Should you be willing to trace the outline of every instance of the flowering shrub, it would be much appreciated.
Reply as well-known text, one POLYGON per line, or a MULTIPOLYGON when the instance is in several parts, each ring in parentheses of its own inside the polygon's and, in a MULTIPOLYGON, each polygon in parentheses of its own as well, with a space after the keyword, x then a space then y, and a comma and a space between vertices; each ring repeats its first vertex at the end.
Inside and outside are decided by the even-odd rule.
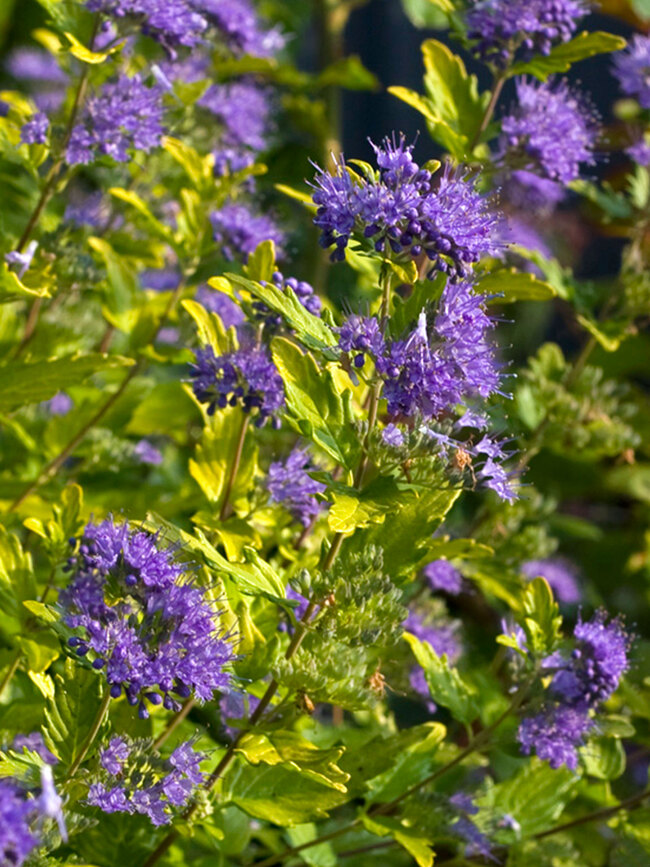
POLYGON ((647 322, 650 312, 650 37, 594 31, 589 0, 403 0, 412 22, 446 32, 423 43, 424 91, 389 88, 418 114, 423 134, 416 143, 391 130, 360 153, 340 152, 339 88, 378 88, 376 78, 342 49, 346 19, 359 1, 258 4, 250 0, 39 0, 31 41, 12 45, 3 58, 0 100, 0 342, 0 867, 28 865, 359 865, 503 864, 575 867, 650 863, 648 580, 650 574, 647 322), (621 95, 600 117, 584 87, 562 77, 597 54, 621 95), (619 272, 586 280, 579 253, 610 238, 621 255, 619 272), (324 63, 316 73, 295 68, 296 43, 309 26, 318 29, 324 63), (466 59, 482 70, 488 90, 467 70, 466 59))

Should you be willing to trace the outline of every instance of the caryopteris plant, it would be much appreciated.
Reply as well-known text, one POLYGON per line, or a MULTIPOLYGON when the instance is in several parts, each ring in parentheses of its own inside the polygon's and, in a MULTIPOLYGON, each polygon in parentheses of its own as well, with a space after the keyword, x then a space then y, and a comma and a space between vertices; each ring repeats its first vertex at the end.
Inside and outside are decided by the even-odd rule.
MULTIPOLYGON (((241 0, 4 0, 0 129, 0 867, 209 867, 505 864, 511 867, 626 867, 650 864, 650 645, 650 409, 650 276, 650 37, 594 32, 588 0, 403 0, 412 23, 448 31, 424 42, 423 93, 397 86, 390 92, 418 112, 423 134, 416 143, 391 130, 358 153, 341 154, 340 88, 377 89, 375 76, 343 51, 343 31, 358 0, 259 2, 241 0), (621 98, 604 112, 564 73, 593 56, 621 98), (322 65, 308 74, 295 66, 297 50, 307 32, 320 39, 322 65), (619 270, 590 268, 590 255, 606 242, 619 270)), ((608 9, 642 23, 646 2, 608 4, 608 9)))

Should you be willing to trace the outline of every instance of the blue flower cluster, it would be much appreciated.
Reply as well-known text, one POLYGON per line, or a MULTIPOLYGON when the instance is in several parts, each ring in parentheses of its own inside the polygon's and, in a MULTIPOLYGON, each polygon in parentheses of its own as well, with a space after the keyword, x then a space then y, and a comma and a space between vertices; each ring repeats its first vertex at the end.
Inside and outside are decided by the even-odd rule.
POLYGON ((30 829, 30 821, 34 814, 36 803, 32 800, 28 800, 20 787, 10 779, 1 779, 0 784, 0 864, 21 866, 33 850, 37 847, 39 842, 30 829))
POLYGON ((309 467, 313 469, 310 458, 306 450, 295 448, 285 461, 274 462, 270 465, 266 481, 266 485, 272 501, 283 505, 295 519, 307 527, 321 509, 321 504, 316 496, 326 490, 326 485, 312 479, 308 472, 309 467))
POLYGON ((248 258, 263 241, 272 240, 276 246, 276 253, 279 259, 284 257, 285 234, 270 215, 260 213, 250 204, 240 201, 228 203, 210 216, 215 242, 220 245, 222 253, 226 259, 246 262, 248 258))
POLYGON ((568 561, 559 557, 531 560, 522 563, 522 573, 531 580, 537 577, 543 577, 549 584, 558 600, 567 605, 574 605, 580 602, 582 596, 575 567, 568 561))
POLYGON ((476 815, 479 811, 470 795, 459 791, 448 800, 451 807, 459 816, 450 828, 451 832, 466 842, 465 855, 470 858, 477 857, 492 859, 492 845, 487 835, 481 831, 470 817, 476 815))
POLYGON ((156 826, 168 824, 174 816, 174 808, 186 805, 197 787, 204 781, 199 765, 205 756, 194 751, 192 741, 185 742, 176 748, 162 767, 162 773, 157 773, 149 755, 144 757, 144 767, 140 767, 132 746, 122 737, 114 737, 100 755, 101 766, 113 780, 91 784, 87 799, 88 803, 107 813, 124 813, 145 815, 156 826))
POLYGON ((177 697, 207 701, 230 682, 224 667, 234 658, 231 645, 220 633, 217 617, 203 590, 185 577, 185 567, 175 560, 173 549, 160 547, 158 537, 131 529, 127 523, 118 524, 110 518, 98 524, 89 523, 67 566, 72 575, 69 585, 61 590, 59 597, 66 625, 76 632, 68 641, 78 655, 92 654, 94 668, 104 671, 114 699, 124 692, 129 703, 139 706, 140 717, 148 718, 147 702, 175 710, 181 709, 177 697))
POLYGON ((650 36, 637 34, 631 40, 626 50, 615 53, 613 65, 613 70, 620 83, 621 89, 626 95, 636 98, 643 108, 650 108, 650 36))
POLYGON ((478 0, 469 11, 466 18, 469 39, 474 42, 476 53, 485 61, 500 67, 508 64, 518 52, 527 58, 535 53, 548 54, 554 44, 568 41, 574 33, 580 20, 587 12, 587 4, 581 0, 478 0))
POLYGON ((462 576, 458 570, 447 560, 443 559, 438 559, 430 563, 424 568, 423 573, 432 589, 435 591, 444 592, 450 595, 457 595, 461 592, 463 581, 462 576))
POLYGON ((248 413, 256 412, 256 423, 260 426, 270 418, 276 418, 285 403, 283 382, 265 348, 243 348, 217 357, 212 348, 208 346, 197 350, 195 363, 190 366, 194 394, 200 402, 208 405, 207 411, 210 416, 218 409, 239 405, 248 413))
POLYGON ((158 146, 163 133, 163 89, 160 85, 147 86, 139 74, 130 78, 121 74, 116 81, 106 83, 99 92, 88 99, 81 122, 74 127, 66 151, 66 159, 69 165, 87 164, 105 155, 119 162, 128 161, 130 148, 147 152, 158 146))
POLYGON ((630 638, 620 620, 616 619, 608 621, 607 615, 601 610, 588 622, 580 620, 574 630, 575 647, 570 657, 566 658, 559 652, 544 661, 545 672, 553 675, 550 690, 551 696, 536 715, 525 718, 520 725, 518 735, 522 750, 526 755, 534 751, 540 758, 548 761, 552 768, 559 768, 562 764, 575 771, 578 763, 578 750, 593 725, 590 714, 616 691, 622 676, 629 667, 630 638))
POLYGON ((321 231, 321 245, 326 248, 333 246, 332 261, 343 261, 350 238, 355 233, 372 242, 375 251, 429 261, 425 272, 432 278, 439 270, 454 278, 462 279, 469 276, 472 266, 483 256, 497 252, 496 229, 499 217, 490 209, 488 200, 477 191, 472 177, 465 171, 447 166, 436 185, 431 172, 419 166, 413 159, 412 149, 402 137, 399 142, 386 138, 381 146, 374 145, 378 169, 374 177, 362 176, 352 172, 342 158, 333 174, 319 168, 314 183, 313 201, 318 207, 314 223, 321 231))
POLYGON ((549 180, 567 184, 579 177, 581 164, 592 164, 594 160, 594 149, 598 133, 598 127, 593 109, 588 105, 583 95, 570 89, 565 81, 538 83, 525 79, 519 79, 516 84, 517 102, 513 112, 502 119, 501 148, 506 160, 516 166, 549 180))

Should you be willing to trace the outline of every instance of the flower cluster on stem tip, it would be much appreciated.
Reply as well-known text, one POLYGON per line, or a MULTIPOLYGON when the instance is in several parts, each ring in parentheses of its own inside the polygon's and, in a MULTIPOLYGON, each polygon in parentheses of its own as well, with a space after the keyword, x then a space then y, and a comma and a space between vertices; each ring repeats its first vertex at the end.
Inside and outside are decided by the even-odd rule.
POLYGON ((132 744, 123 737, 119 736, 111 739, 108 745, 100 751, 100 763, 103 770, 102 780, 91 785, 87 797, 88 804, 97 807, 106 813, 119 813, 138 814, 145 816, 156 826, 167 824, 175 817, 174 809, 185 806, 198 786, 203 783, 204 777, 199 765, 206 756, 195 751, 191 740, 177 746, 166 761, 159 759, 142 750, 145 745, 132 744))
POLYGON ((407 146, 403 136, 398 140, 385 138, 381 146, 373 145, 378 169, 372 176, 356 174, 341 156, 333 174, 319 168, 313 184, 313 201, 318 207, 314 223, 321 231, 321 243, 324 248, 334 247, 331 257, 333 261, 343 261, 347 247, 353 235, 372 244, 373 250, 388 255, 425 259, 427 276, 433 277, 437 272, 444 272, 454 279, 463 279, 469 276, 473 265, 483 256, 496 253, 498 248, 497 233, 498 215, 491 209, 489 201, 477 191, 473 177, 463 168, 453 169, 448 163, 437 182, 431 171, 418 165, 412 155, 413 146, 407 146))
POLYGON ((292 515, 295 519, 307 527, 319 512, 322 505, 315 496, 327 490, 325 485, 311 478, 307 470, 312 468, 310 458, 306 450, 295 448, 285 461, 276 461, 270 464, 266 483, 272 501, 282 504, 292 515))
POLYGON ((220 628, 218 615, 203 589, 186 575, 186 568, 175 560, 175 549, 161 547, 159 538, 109 518, 98 524, 88 524, 69 561, 70 580, 59 596, 65 624, 75 632, 68 642, 80 657, 91 653, 93 667, 104 672, 112 697, 117 698, 124 692, 129 703, 137 705, 143 719, 149 715, 147 703, 177 710, 181 708, 178 700, 192 696, 199 701, 210 701, 215 691, 227 688, 230 679, 226 667, 233 659, 233 649, 220 628))
POLYGON ((212 416, 218 409, 239 405, 248 413, 255 413, 257 426, 261 426, 269 419, 276 421, 285 400, 282 380, 265 348, 242 348, 226 354, 217 356, 211 346, 196 350, 196 359, 190 370, 193 390, 198 400, 208 406, 207 413, 212 416))
POLYGON ((598 611, 590 621, 579 620, 574 630, 574 649, 569 657, 558 651, 543 662, 544 673, 552 675, 549 693, 538 712, 521 720, 518 735, 522 750, 526 755, 534 751, 554 768, 564 765, 575 771, 578 764, 578 749, 584 742, 585 735, 595 726, 591 714, 616 691, 622 676, 629 667, 630 637, 619 619, 609 620, 605 611, 598 611))
POLYGON ((473 41, 477 55, 485 61, 499 67, 506 67, 518 53, 527 58, 536 53, 548 55, 554 44, 568 41, 574 34, 580 20, 588 12, 588 4, 582 0, 477 0, 467 14, 468 38, 473 41))

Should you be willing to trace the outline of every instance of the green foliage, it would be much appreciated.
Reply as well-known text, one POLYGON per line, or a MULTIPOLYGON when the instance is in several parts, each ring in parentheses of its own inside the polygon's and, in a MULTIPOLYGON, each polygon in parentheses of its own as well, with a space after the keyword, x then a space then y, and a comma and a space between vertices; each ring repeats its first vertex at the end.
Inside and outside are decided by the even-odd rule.
POLYGON ((71 659, 66 659, 63 674, 55 674, 55 695, 47 702, 44 712, 44 721, 43 736, 48 747, 67 767, 81 754, 94 727, 102 702, 104 686, 99 675, 90 668, 81 668, 71 659))
POLYGON ((536 56, 532 61, 513 64, 509 71, 509 76, 522 75, 533 75, 542 80, 546 80, 551 74, 566 72, 577 62, 599 54, 613 52, 625 48, 626 42, 623 38, 604 32, 593 32, 589 33, 585 31, 579 34, 570 41, 553 47, 547 56, 536 56))
POLYGON ((422 642, 415 636, 407 632, 404 637, 410 646, 419 665, 423 668, 431 696, 435 702, 449 709, 455 718, 464 723, 468 724, 476 718, 478 711, 475 695, 469 686, 465 683, 456 668, 451 667, 446 656, 439 657, 428 642, 422 642))
POLYGON ((559 607, 554 600, 552 591, 547 581, 539 577, 532 580, 526 589, 523 595, 522 609, 523 619, 522 625, 526 634, 527 646, 532 652, 537 654, 541 657, 548 655, 556 649, 561 637, 562 618, 559 613, 559 607))

